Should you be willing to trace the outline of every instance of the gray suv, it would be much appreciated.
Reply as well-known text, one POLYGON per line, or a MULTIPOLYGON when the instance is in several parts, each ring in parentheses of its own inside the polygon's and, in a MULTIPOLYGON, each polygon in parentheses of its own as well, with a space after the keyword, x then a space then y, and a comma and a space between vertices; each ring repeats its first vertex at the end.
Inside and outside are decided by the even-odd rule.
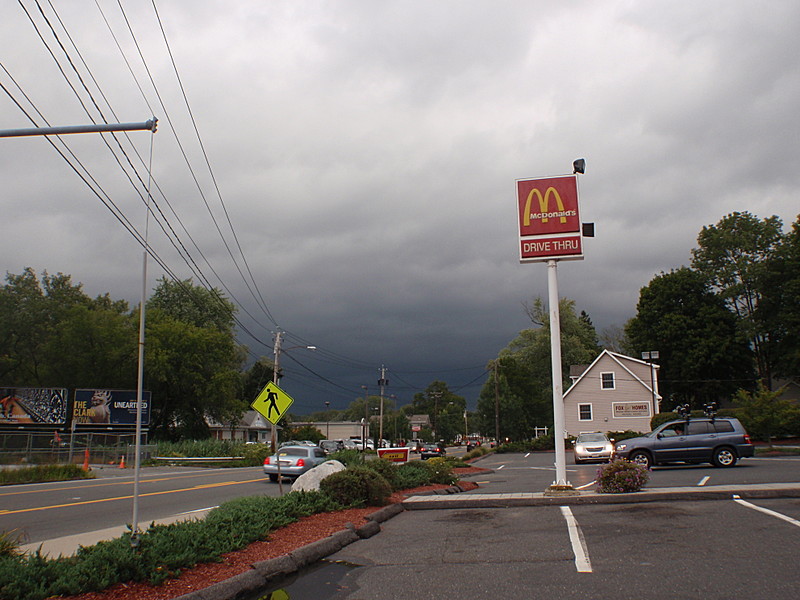
POLYGON ((720 417, 673 421, 664 424, 644 436, 620 441, 615 446, 614 457, 626 459, 649 468, 656 465, 675 462, 694 463, 709 462, 718 467, 733 467, 739 458, 754 456, 754 449, 749 436, 737 418, 720 417))

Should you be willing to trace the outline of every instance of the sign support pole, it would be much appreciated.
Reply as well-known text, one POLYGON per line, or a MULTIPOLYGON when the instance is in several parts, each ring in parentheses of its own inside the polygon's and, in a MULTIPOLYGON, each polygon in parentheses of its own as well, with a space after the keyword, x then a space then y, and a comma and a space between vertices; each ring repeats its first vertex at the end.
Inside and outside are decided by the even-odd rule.
POLYGON ((564 441, 565 421, 564 413, 560 331, 560 317, 557 272, 557 260, 548 260, 548 289, 551 347, 551 364, 553 397, 555 461, 556 477, 553 486, 560 489, 565 488, 571 489, 571 485, 566 479, 566 465, 564 441))

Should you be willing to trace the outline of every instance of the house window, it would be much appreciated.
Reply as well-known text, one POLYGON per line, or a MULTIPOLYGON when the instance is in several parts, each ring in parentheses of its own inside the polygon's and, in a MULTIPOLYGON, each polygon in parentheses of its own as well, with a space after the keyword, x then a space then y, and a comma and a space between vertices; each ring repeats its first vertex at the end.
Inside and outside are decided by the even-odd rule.
POLYGON ((592 421, 592 404, 578 404, 579 416, 579 421, 592 421))
POLYGON ((601 373, 601 388, 605 390, 606 389, 615 389, 615 380, 613 371, 606 373, 601 373))

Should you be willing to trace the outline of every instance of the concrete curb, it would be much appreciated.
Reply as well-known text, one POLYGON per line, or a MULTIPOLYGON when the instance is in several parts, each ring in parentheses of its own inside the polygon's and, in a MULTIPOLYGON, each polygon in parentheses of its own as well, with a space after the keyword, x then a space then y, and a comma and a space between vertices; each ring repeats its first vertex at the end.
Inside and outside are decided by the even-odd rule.
POLYGON ((729 499, 734 495, 744 498, 756 499, 761 498, 800 498, 800 482, 786 484, 763 484, 711 486, 704 488, 692 487, 648 489, 633 493, 609 494, 600 494, 596 492, 581 492, 576 495, 548 495, 544 493, 482 494, 471 494, 457 497, 449 496, 413 496, 402 503, 406 510, 426 510, 452 508, 502 508, 520 506, 615 504, 653 502, 676 500, 688 501, 729 499))
POLYGON ((366 517, 367 522, 359 528, 349 522, 346 528, 327 537, 301 547, 287 554, 252 564, 252 569, 206 588, 179 596, 173 600, 235 600, 249 595, 267 586, 270 581, 290 575, 336 552, 353 542, 371 537, 381 531, 381 523, 404 511, 401 502, 380 508, 366 517))

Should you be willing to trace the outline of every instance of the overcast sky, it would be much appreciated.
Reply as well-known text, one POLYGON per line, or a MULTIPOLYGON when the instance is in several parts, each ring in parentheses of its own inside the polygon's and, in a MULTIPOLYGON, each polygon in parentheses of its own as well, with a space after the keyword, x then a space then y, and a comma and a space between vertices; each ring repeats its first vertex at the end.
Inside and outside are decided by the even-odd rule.
MULTIPOLYGON (((599 332, 634 317, 639 292, 657 273, 688 264, 699 231, 735 210, 782 218, 787 228, 800 212, 798 144, 800 2, 651 1, 415 0, 258 1, 158 0, 154 1, 214 178, 195 134, 152 2, 109 0, 38 0, 92 96, 85 92, 34 0, 24 0, 0 6, 0 110, 0 130, 32 126, 17 102, 41 125, 76 125, 102 121, 92 97, 110 123, 159 119, 158 132, 120 136, 125 154, 106 136, 118 159, 96 133, 63 137, 73 153, 134 228, 143 232, 146 209, 125 173, 129 156, 144 184, 152 139, 154 198, 205 278, 240 304, 241 338, 255 356, 272 356, 272 331, 286 329, 283 388, 295 398, 294 413, 344 407, 364 390, 376 395, 381 364, 401 405, 435 379, 444 381, 474 408, 486 364, 529 323, 522 304, 547 295, 546 264, 519 264, 515 180, 571 173, 574 158, 586 158, 586 174, 580 177, 581 219, 596 223, 596 238, 585 240, 585 261, 559 263, 559 292, 589 314, 599 332), (30 18, 59 61, 63 76, 30 18), (316 344, 318 352, 288 348, 316 344)), ((18 275, 25 267, 69 274, 92 296, 106 292, 136 305, 141 292, 142 253, 137 241, 44 138, 0 138, 0 212, 3 232, 0 270, 18 275)), ((149 235, 154 251, 177 277, 199 280, 152 220, 149 235)), ((165 271, 151 259, 148 276, 150 289, 165 271)))

